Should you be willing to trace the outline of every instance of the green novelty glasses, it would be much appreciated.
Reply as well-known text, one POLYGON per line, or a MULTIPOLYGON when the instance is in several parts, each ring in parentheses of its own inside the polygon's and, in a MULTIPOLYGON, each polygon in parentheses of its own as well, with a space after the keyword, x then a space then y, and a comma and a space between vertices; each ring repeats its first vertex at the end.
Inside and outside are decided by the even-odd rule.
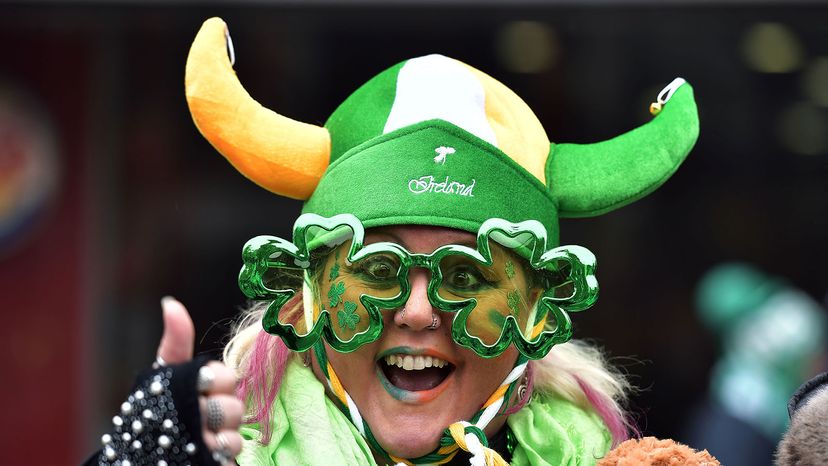
POLYGON ((293 242, 271 236, 259 236, 247 242, 243 250, 244 265, 239 276, 240 288, 248 298, 271 301, 263 319, 263 327, 269 333, 280 336, 291 351, 306 351, 322 338, 338 352, 350 352, 379 338, 386 319, 404 306, 410 295, 409 270, 415 266, 430 272, 427 294, 432 306, 442 312, 443 326, 450 322, 452 338, 459 344, 486 358, 498 356, 512 343, 528 359, 544 358, 553 345, 568 341, 573 331, 568 312, 586 310, 596 301, 598 290, 594 254, 581 246, 562 246, 547 250, 546 229, 534 220, 514 223, 501 219, 491 219, 481 224, 476 239, 476 248, 453 244, 441 246, 429 254, 410 253, 403 246, 390 242, 364 243, 364 225, 353 215, 343 214, 328 218, 312 214, 302 214, 293 227, 293 242))

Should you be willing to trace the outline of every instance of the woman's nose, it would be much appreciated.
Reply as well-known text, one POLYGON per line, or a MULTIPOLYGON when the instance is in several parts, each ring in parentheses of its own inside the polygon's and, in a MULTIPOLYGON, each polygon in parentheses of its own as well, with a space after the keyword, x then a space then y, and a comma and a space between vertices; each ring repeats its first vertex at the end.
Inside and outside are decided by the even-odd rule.
POLYGON ((412 330, 423 330, 427 328, 434 329, 434 315, 436 311, 429 301, 427 292, 430 275, 427 270, 419 269, 411 269, 409 273, 409 282, 411 287, 409 297, 403 308, 397 311, 394 317, 394 321, 398 326, 408 328, 412 330))

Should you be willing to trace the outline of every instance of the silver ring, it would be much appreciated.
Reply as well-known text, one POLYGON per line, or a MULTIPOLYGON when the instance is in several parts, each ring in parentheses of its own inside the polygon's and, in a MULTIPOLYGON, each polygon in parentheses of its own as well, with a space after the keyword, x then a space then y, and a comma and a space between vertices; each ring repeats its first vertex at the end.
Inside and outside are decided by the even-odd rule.
POLYGON ((162 367, 166 367, 167 366, 167 362, 159 355, 158 356, 157 354, 156 359, 154 363, 153 361, 152 368, 156 370, 162 367))
POLYGON ((207 418, 206 422, 208 429, 214 432, 218 432, 222 427, 224 419, 224 413, 220 401, 212 397, 207 399, 206 403, 207 411, 207 418))
POLYGON ((407 307, 403 307, 401 311, 400 312, 400 319, 404 319, 405 318, 406 308, 407 307))
POLYGON ((212 458, 215 462, 223 465, 230 462, 233 458, 230 452, 225 450, 216 450, 212 452, 212 458))
POLYGON ((213 384, 215 380, 216 376, 214 371, 210 367, 205 365, 199 368, 197 379, 197 388, 199 392, 203 393, 209 391, 213 384))
POLYGON ((232 455, 230 452, 230 443, 226 436, 224 432, 217 432, 215 435, 217 445, 217 449, 212 452, 212 456, 213 460, 220 464, 224 464, 232 460, 232 455))
POLYGON ((434 330, 438 328, 439 324, 439 318, 437 314, 438 313, 432 313, 432 322, 427 328, 427 329, 432 330, 434 330))
POLYGON ((219 451, 220 450, 229 451, 230 443, 226 436, 224 432, 217 432, 215 436, 219 451))

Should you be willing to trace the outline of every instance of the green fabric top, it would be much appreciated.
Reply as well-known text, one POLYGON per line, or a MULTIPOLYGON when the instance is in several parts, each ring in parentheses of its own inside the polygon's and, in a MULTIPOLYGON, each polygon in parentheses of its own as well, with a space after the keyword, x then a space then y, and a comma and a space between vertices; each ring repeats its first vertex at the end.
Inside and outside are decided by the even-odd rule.
POLYGON ((303 366, 297 357, 288 362, 279 394, 272 407, 273 433, 269 445, 261 445, 259 441, 261 437, 258 424, 250 424, 241 427, 240 432, 244 440, 242 451, 236 461, 241 465, 336 465, 371 466, 375 465, 370 449, 355 427, 326 395, 323 384, 318 381, 310 369, 303 366))
MULTIPOLYGON (((325 394, 324 385, 295 358, 289 361, 280 391, 273 405, 273 434, 269 445, 260 445, 261 434, 257 424, 244 425, 240 431, 244 440, 242 452, 236 459, 240 465, 323 465, 376 466, 369 448, 354 426, 325 394)), ((530 403, 519 412, 509 417, 508 422, 518 441, 511 464, 518 466, 591 466, 610 449, 611 436, 596 413, 586 411, 567 401, 558 398, 536 394, 530 403)))
POLYGON ((508 418, 507 422, 518 441, 518 445, 513 454, 511 466, 592 466, 610 450, 612 443, 611 435, 595 411, 587 411, 572 403, 557 397, 536 393, 530 402, 522 409, 508 418))

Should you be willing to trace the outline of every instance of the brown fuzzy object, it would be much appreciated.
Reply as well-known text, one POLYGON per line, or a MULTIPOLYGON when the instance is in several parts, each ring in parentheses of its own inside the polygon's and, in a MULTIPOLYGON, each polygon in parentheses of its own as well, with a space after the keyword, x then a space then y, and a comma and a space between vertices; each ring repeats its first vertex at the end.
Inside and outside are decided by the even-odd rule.
POLYGON ((792 417, 789 429, 778 447, 776 462, 776 466, 798 466, 825 465, 828 460, 828 420, 828 387, 817 392, 804 406, 800 407, 792 417))
POLYGON ((599 460, 596 466, 721 466, 718 460, 705 450, 698 452, 687 446, 676 442, 670 439, 662 440, 652 437, 646 437, 639 439, 631 439, 622 443, 608 453, 603 459, 599 460))

